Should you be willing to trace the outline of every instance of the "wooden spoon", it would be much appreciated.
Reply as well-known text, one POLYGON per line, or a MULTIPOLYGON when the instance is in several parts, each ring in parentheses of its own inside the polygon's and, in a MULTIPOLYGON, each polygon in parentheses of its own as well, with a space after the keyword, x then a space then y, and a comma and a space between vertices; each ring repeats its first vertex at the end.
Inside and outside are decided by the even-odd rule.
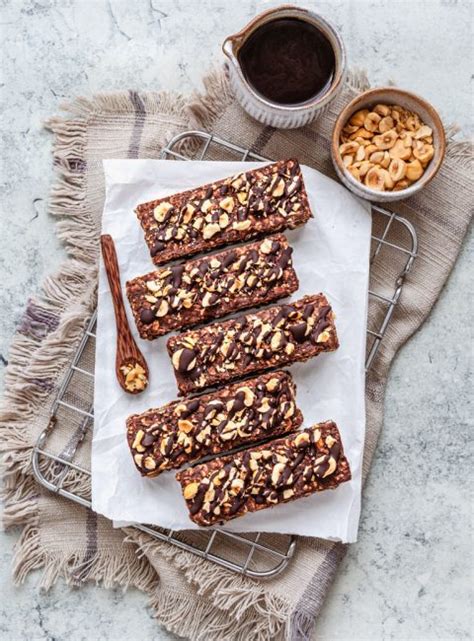
POLYGON ((149 372, 147 364, 132 335, 129 327, 121 291, 120 274, 114 242, 110 235, 102 235, 100 239, 103 258, 113 301, 117 332, 116 365, 116 373, 117 379, 122 388, 128 393, 137 394, 143 391, 148 385, 149 372))

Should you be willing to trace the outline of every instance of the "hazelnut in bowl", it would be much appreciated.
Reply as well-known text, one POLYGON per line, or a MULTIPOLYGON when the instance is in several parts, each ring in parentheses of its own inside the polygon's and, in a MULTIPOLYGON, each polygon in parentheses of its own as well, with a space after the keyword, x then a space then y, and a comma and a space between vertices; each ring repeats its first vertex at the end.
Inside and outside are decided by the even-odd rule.
POLYGON ((351 101, 337 118, 332 135, 331 155, 338 176, 345 186, 358 196, 371 201, 392 202, 410 197, 424 187, 437 173, 442 163, 446 145, 444 129, 438 113, 427 101, 412 93, 392 87, 368 90, 351 101))

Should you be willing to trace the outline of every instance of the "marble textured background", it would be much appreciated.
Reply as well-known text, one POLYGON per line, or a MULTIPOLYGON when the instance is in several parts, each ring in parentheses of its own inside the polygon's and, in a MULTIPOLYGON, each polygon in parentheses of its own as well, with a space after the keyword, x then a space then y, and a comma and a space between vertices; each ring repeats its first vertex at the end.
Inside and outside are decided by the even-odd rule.
MULTIPOLYGON (((387 392, 385 425, 374 467, 366 487, 359 542, 351 547, 329 597, 314 638, 320 641, 374 641, 384 639, 423 641, 471 639, 473 630, 469 595, 472 560, 470 529, 470 460, 466 450, 472 426, 470 359, 473 257, 471 236, 429 321, 395 360, 387 392)), ((176 88, 185 92, 200 87, 200 78, 211 63, 221 63, 220 43, 256 13, 275 3, 258 1, 195 0, 0 0, 1 102, 2 163, 0 169, 2 193, 1 256, 0 370, 5 367, 11 335, 29 295, 39 289, 42 279, 59 265, 64 255, 47 212, 47 198, 52 179, 49 136, 42 128, 42 121, 57 111, 62 100, 103 90, 176 88)), ((367 69, 373 86, 389 79, 428 98, 438 107, 445 122, 459 122, 465 134, 472 134, 472 3, 460 0, 340 0, 305 2, 333 20, 343 33, 351 63, 367 69)), ((144 596, 136 592, 106 591, 90 586, 78 591, 58 586, 48 594, 38 594, 33 576, 22 589, 11 586, 9 565, 16 534, 11 532, 0 537, 0 638, 4 641, 59 641, 139 639, 143 641, 174 639, 147 614, 144 596)))

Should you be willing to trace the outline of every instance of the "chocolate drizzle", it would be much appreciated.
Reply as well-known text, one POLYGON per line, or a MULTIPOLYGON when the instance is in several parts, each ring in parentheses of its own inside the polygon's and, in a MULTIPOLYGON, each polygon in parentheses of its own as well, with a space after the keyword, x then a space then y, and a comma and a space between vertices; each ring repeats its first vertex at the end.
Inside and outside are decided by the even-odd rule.
POLYGON ((259 447, 240 452, 231 457, 211 461, 177 474, 194 521, 200 525, 212 525, 262 508, 289 501, 322 490, 335 487, 351 477, 349 465, 343 454, 339 432, 335 423, 328 421, 259 447))
POLYGON ((195 460, 212 453, 222 452, 244 442, 251 442, 272 434, 282 434, 297 428, 302 422, 301 413, 296 409, 294 385, 289 374, 285 372, 276 372, 225 388, 215 393, 180 402, 175 402, 156 410, 150 410, 140 415, 131 416, 128 420, 128 440, 137 466, 142 474, 154 476, 164 470, 179 466, 183 463, 195 460))
POLYGON ((142 338, 151 338, 161 335, 175 328, 185 327, 210 317, 216 317, 244 307, 272 300, 290 293, 297 287, 297 280, 291 261, 292 249, 283 235, 277 235, 235 250, 229 250, 213 255, 153 272, 127 282, 127 292, 142 338))
POLYGON ((159 264, 217 246, 240 240, 254 237, 263 232, 268 234, 288 228, 292 229, 304 223, 311 215, 298 161, 291 159, 239 174, 197 189, 139 205, 136 212, 144 229, 146 240, 155 263, 159 264))
POLYGON ((323 295, 306 297, 292 304, 271 308, 219 324, 219 322, 206 328, 185 333, 168 340, 168 350, 172 358, 185 344, 192 345, 195 352, 195 366, 186 370, 178 369, 183 380, 187 378, 191 379, 197 387, 204 387, 217 381, 235 377, 236 373, 242 375, 248 368, 253 371, 271 366, 305 359, 320 352, 336 349, 338 345, 331 308, 323 295))

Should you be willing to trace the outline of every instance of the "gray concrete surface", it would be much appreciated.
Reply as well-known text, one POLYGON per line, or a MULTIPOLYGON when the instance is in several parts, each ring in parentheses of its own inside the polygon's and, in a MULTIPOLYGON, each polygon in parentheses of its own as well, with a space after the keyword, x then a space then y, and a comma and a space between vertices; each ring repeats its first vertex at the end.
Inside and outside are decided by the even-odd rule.
MULTIPOLYGON (((365 494, 359 542, 352 546, 328 598, 314 637, 319 641, 454 641, 473 638, 470 592, 472 575, 470 469, 471 398, 472 292, 473 257, 471 236, 430 319, 396 359, 387 390, 385 427, 365 494), (403 446, 408 433, 411 446, 403 446)), ((52 177, 49 136, 41 127, 42 120, 56 112, 61 101, 76 95, 123 88, 190 90, 200 86, 200 78, 212 62, 220 63, 220 42, 260 10, 276 3, 215 0, 140 1, 116 0, 0 0, 2 163, 0 169, 3 198, 0 234, 1 301, 0 368, 4 367, 13 330, 29 295, 38 290, 44 277, 58 266, 63 256, 46 203, 52 177)), ((465 134, 472 134, 472 3, 455 0, 343 0, 311 2, 306 1, 338 24, 347 44, 351 64, 366 68, 373 86, 389 79, 428 98, 437 106, 446 122, 459 122, 465 134)), ((136 592, 106 591, 92 586, 77 591, 59 585, 48 594, 38 594, 33 575, 21 589, 11 586, 9 565, 17 532, 0 535, 0 640, 61 641, 138 639, 144 641, 173 639, 148 614, 144 597, 136 592)))

